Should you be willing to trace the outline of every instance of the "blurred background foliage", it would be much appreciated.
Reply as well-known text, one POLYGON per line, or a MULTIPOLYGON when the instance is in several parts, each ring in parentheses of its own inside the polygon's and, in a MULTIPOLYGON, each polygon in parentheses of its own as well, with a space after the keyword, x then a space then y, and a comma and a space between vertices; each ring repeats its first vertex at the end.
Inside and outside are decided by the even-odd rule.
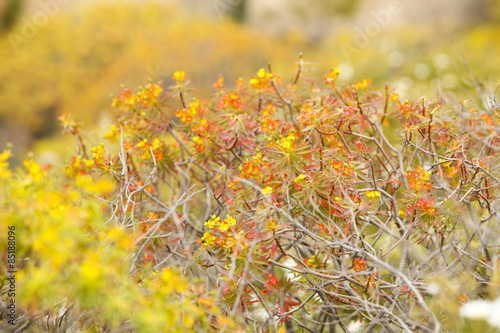
POLYGON ((291 1, 282 10, 277 0, 274 16, 263 10, 261 16, 255 14, 259 1, 235 1, 217 0, 205 2, 205 9, 195 0, 175 5, 173 1, 135 2, 90 1, 83 6, 73 6, 56 3, 58 11, 44 24, 35 24, 34 15, 40 14, 40 8, 22 12, 22 0, 9 0, 0 6, 2 29, 0 33, 0 146, 13 141, 15 154, 19 160, 27 150, 34 149, 50 162, 74 152, 71 144, 60 138, 57 117, 63 113, 70 114, 88 127, 105 131, 110 113, 110 94, 118 94, 121 84, 132 87, 146 84, 150 80, 163 80, 165 85, 170 85, 172 73, 177 70, 186 70, 196 94, 201 97, 214 92, 212 84, 221 73, 229 85, 241 76, 246 81, 259 69, 271 62, 273 71, 282 74, 284 81, 289 77, 298 53, 303 52, 306 60, 311 62, 309 75, 318 76, 337 66, 341 71, 340 80, 346 82, 370 78, 375 86, 381 88, 387 82, 390 89, 397 89, 402 97, 437 97, 442 90, 459 100, 465 98, 480 100, 484 92, 493 91, 499 83, 500 27, 499 22, 500 4, 491 0, 476 1, 477 13, 469 19, 455 22, 452 29, 431 21, 427 24, 395 23, 384 27, 378 22, 379 32, 368 34, 370 24, 378 24, 370 8, 387 8, 386 2, 365 0, 349 1, 291 1), (34 25, 29 38, 25 38, 28 24, 34 25), (273 23, 284 23, 287 29, 273 28, 273 23), (359 13, 364 11, 370 13, 364 16, 359 13))

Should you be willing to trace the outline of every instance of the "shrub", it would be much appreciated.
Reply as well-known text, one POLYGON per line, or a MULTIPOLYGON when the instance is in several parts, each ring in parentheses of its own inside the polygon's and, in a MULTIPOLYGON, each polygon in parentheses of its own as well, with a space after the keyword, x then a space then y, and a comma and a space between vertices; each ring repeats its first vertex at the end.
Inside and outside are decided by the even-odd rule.
POLYGON ((346 85, 337 85, 338 69, 325 74, 321 84, 303 76, 309 64, 301 58, 292 80, 285 83, 271 68, 259 70, 249 81, 239 80, 229 86, 221 75, 213 85, 215 93, 209 98, 194 98, 186 73, 179 71, 173 74, 174 84, 166 89, 161 82, 148 84, 136 91, 124 88, 111 104, 117 109, 117 119, 105 136, 108 141, 89 150, 77 124, 66 116, 60 117, 65 129, 77 139, 78 155, 65 167, 67 189, 55 188, 54 203, 47 199, 34 206, 38 224, 18 216, 27 202, 50 196, 43 184, 43 169, 27 161, 28 173, 15 182, 9 174, 6 179, 25 190, 19 198, 8 200, 9 187, 4 191, 3 205, 7 207, 5 221, 14 220, 24 231, 22 255, 33 258, 23 265, 19 288, 26 291, 34 283, 44 286, 44 280, 23 280, 27 271, 33 277, 46 276, 47 288, 26 295, 20 300, 28 318, 43 330, 42 309, 60 308, 54 301, 65 298, 64 310, 56 318, 76 321, 73 328, 104 327, 141 328, 148 324, 163 332, 169 324, 189 330, 195 322, 196 330, 249 331, 293 331, 301 328, 311 332, 360 329, 394 331, 468 330, 474 322, 461 319, 459 311, 469 299, 495 299, 498 295, 499 226, 497 221, 499 172, 496 163, 499 124, 498 105, 484 111, 466 101, 454 107, 442 100, 402 100, 388 89, 374 90, 369 79, 346 85), (56 219, 51 218, 50 204, 58 211, 62 203, 70 207, 56 219), (57 257, 51 247, 82 249, 57 257), (161 280, 151 284, 143 281, 161 269, 161 280), (80 277, 73 275, 90 265, 97 268, 80 277), (123 295, 130 295, 139 302, 122 302, 123 295), (87 291, 80 286, 89 278, 92 282, 87 291), (78 319, 82 309, 87 309, 85 320, 78 319), (58 267, 63 270, 61 274, 52 274, 58 267), (47 228, 52 235, 41 237, 47 228), (172 307, 170 316, 161 314, 172 307))

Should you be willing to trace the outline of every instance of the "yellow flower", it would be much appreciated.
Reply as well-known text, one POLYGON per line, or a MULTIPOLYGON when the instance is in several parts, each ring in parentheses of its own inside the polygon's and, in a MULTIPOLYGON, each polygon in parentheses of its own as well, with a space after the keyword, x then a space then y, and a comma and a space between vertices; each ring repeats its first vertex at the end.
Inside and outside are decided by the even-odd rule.
POLYGON ((302 174, 299 175, 299 176, 294 179, 294 182, 298 184, 303 183, 306 178, 307 177, 302 174))
POLYGON ((234 226, 235 226, 236 222, 236 221, 232 216, 228 215, 225 220, 229 225, 234 226))
POLYGON ((380 197, 380 193, 377 191, 366 191, 365 194, 368 198, 373 200, 374 198, 378 198, 380 197))
POLYGON ((180 82, 186 80, 186 73, 183 71, 176 71, 173 76, 173 80, 180 82))
POLYGON ((46 169, 42 168, 39 164, 33 161, 29 160, 25 160, 24 163, 25 167, 28 169, 29 175, 32 180, 37 183, 39 183, 46 174, 46 169))
POLYGON ((201 145, 203 143, 204 139, 202 137, 196 136, 194 137, 193 138, 193 142, 194 142, 199 145, 201 145))
POLYGON ((5 150, 4 152, 0 154, 0 178, 6 178, 11 176, 11 173, 9 169, 8 170, 9 164, 7 161, 11 154, 10 150, 5 150))
POLYGON ((268 195, 270 195, 273 191, 273 189, 269 186, 268 186, 262 190, 263 194, 268 195))
POLYGON ((213 215, 212 215, 210 220, 206 222, 205 223, 204 225, 209 228, 212 229, 220 223, 220 218, 213 215))

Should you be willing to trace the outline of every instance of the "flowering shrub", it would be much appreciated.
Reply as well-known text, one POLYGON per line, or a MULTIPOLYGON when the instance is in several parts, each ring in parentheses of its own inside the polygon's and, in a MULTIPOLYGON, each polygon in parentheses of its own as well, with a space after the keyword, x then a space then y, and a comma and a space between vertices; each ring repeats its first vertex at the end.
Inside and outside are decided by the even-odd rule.
POLYGON ((7 155, 0 155, 0 176, 9 186, 2 192, 5 221, 16 221, 26 238, 20 256, 32 258, 23 264, 20 282, 24 320, 48 331, 41 311, 49 311, 58 322, 71 323, 75 328, 117 327, 159 331, 183 329, 234 331, 294 331, 301 328, 313 332, 363 326, 367 331, 430 331, 468 329, 469 319, 459 321, 463 304, 475 299, 496 299, 499 293, 498 242, 500 232, 497 218, 499 174, 495 156, 500 142, 498 105, 482 111, 466 102, 456 106, 424 98, 404 101, 388 90, 374 90, 369 80, 337 86, 338 69, 325 74, 323 84, 303 77, 308 63, 301 58, 293 78, 285 85, 271 68, 259 70, 254 77, 229 86, 222 76, 216 80, 212 98, 196 98, 189 88, 189 75, 182 71, 174 72, 170 88, 160 82, 132 91, 126 88, 113 101, 118 116, 102 144, 87 151, 78 124, 63 116, 64 128, 77 139, 78 154, 65 169, 66 179, 54 188, 47 177, 52 170, 27 161, 28 173, 17 180, 5 168, 7 155), (24 213, 23 206, 34 205, 35 213, 24 213), (6 200, 10 191, 17 193, 14 200, 6 200))

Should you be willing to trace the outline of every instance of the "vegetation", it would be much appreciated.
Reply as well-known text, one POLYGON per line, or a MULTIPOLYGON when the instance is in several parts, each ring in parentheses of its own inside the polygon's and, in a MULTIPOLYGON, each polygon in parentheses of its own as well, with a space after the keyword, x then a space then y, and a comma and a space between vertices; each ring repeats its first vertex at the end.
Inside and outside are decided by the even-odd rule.
MULTIPOLYGON (((41 166, 32 158, 26 159, 24 169, 12 173, 8 168, 9 147, 0 157, 0 197, 2 229, 14 224, 18 234, 17 263, 18 317, 14 328, 6 323, 7 303, 2 300, 3 330, 30 327, 31 331, 50 332, 85 331, 94 332, 136 331, 153 332, 207 331, 235 332, 352 331, 356 329, 414 332, 493 330, 497 324, 487 310, 470 313, 473 299, 494 300, 499 296, 499 261, 498 185, 499 105, 492 99, 485 108, 468 101, 453 104, 444 99, 403 99, 390 88, 375 89, 369 79, 346 85, 338 84, 339 69, 330 70, 319 83, 306 75, 311 65, 301 57, 289 82, 271 69, 259 69, 248 82, 240 79, 233 83, 219 75, 210 97, 200 98, 193 95, 187 73, 175 71, 172 85, 151 82, 135 91, 125 88, 111 101, 117 116, 99 145, 90 147, 80 124, 64 114, 60 119, 65 131, 75 138, 78 152, 64 168, 41 166)), ((3 280, 3 292, 8 288, 8 280, 3 280)))
MULTIPOLYGON (((199 94, 207 95, 214 76, 222 74, 230 83, 242 76, 247 81, 255 69, 264 66, 270 61, 278 72, 288 79, 291 75, 290 66, 296 54, 303 52, 310 60, 319 60, 315 65, 317 71, 304 75, 309 76, 328 71, 333 64, 343 70, 338 80, 341 84, 369 77, 375 85, 382 86, 387 82, 392 87, 397 87, 402 97, 436 96, 436 86, 456 101, 476 95, 475 88, 462 63, 468 63, 473 73, 487 88, 494 89, 496 85, 492 78, 499 74, 496 58, 482 55, 500 53, 497 37, 500 32, 498 26, 485 24, 453 36, 444 36, 429 28, 403 28, 396 31, 382 30, 363 46, 356 44, 356 32, 340 30, 335 34, 311 42, 304 31, 293 31, 277 38, 255 28, 249 29, 225 19, 207 19, 172 7, 151 3, 146 4, 120 3, 85 8, 74 11, 62 6, 59 13, 42 26, 35 26, 37 32, 19 44, 13 45, 9 36, 23 36, 24 25, 32 21, 29 15, 11 28, 0 41, 0 130, 15 143, 15 165, 21 165, 25 150, 32 149, 39 152, 54 151, 66 158, 68 154, 62 146, 56 119, 62 113, 71 114, 76 120, 85 122, 87 129, 99 127, 109 115, 108 93, 118 94, 120 85, 132 86, 147 84, 149 79, 166 81, 175 70, 182 68, 188 71, 199 94), (356 46, 356 52, 344 54, 342 45, 356 46), (454 41, 452 50, 447 40, 452 37, 454 41)), ((320 6, 336 6, 346 2, 309 2, 311 13, 332 13, 320 6)), ((0 142, 3 146, 8 140, 0 135, 0 142)))

